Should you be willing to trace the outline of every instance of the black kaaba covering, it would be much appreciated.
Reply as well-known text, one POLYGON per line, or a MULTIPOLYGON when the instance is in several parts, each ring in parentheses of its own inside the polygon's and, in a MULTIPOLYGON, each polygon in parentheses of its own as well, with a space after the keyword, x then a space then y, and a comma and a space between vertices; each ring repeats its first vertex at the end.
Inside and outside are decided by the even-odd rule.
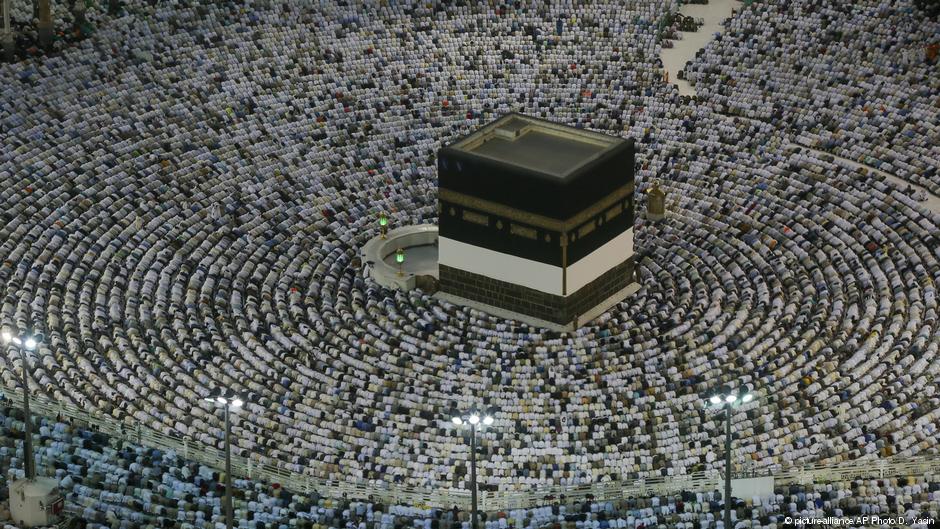
POLYGON ((633 281, 635 260, 631 243, 612 247, 602 255, 593 253, 632 229, 635 155, 633 141, 566 126, 517 114, 508 114, 439 150, 438 155, 439 196, 440 280, 441 292, 561 324, 576 323, 579 317, 600 307, 633 281), (557 278, 537 284, 528 281, 527 271, 537 263, 556 267, 557 278), (599 255, 585 267, 573 268, 590 255, 599 255), (476 256, 472 249, 484 250, 503 255, 476 256), (499 260, 499 272, 492 268, 491 259, 499 260))

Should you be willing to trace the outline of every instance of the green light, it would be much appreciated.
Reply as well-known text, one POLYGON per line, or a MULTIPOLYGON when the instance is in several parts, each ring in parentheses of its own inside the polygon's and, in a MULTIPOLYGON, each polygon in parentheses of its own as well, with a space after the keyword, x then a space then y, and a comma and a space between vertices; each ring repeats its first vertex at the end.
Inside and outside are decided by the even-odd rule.
POLYGON ((404 251, 403 249, 398 249, 396 253, 396 262, 400 264, 404 262, 405 258, 404 251))
POLYGON ((388 221, 387 217, 384 214, 380 216, 379 222, 380 226, 384 227, 385 226, 387 225, 388 221))

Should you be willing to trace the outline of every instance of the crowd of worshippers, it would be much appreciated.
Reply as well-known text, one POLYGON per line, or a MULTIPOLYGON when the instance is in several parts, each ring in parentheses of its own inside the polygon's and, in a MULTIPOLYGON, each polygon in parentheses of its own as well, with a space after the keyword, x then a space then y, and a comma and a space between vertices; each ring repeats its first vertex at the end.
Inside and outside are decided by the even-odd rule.
MULTIPOLYGON (((469 443, 450 421, 452 414, 486 407, 497 420, 479 434, 482 489, 509 490, 723 470, 720 416, 703 407, 703 395, 722 386, 752 390, 757 401, 734 412, 734 461, 762 472, 808 463, 937 453, 940 397, 937 393, 939 217, 880 176, 802 150, 792 141, 801 123, 767 118, 756 110, 729 112, 747 92, 731 93, 733 72, 713 75, 728 82, 711 90, 703 74, 695 102, 662 81, 656 23, 675 3, 645 0, 627 3, 481 5, 474 2, 368 4, 355 14, 342 5, 277 2, 255 7, 230 4, 141 6, 79 46, 42 61, 1 66, 0 210, 0 323, 14 333, 36 332, 42 343, 28 356, 31 392, 124 422, 221 449, 224 423, 219 409, 203 400, 218 389, 235 390, 247 404, 232 418, 235 454, 297 474, 383 485, 465 489, 469 481, 469 443), (562 334, 511 322, 414 292, 386 290, 365 277, 356 257, 360 244, 379 234, 378 216, 386 211, 393 225, 436 221, 435 150, 509 110, 638 140, 637 212, 645 211, 644 192, 655 178, 667 192, 669 216, 661 223, 636 222, 640 292, 576 331, 562 334)), ((817 9, 787 10, 782 2, 759 2, 742 9, 741 20, 782 19, 779 39, 817 21, 817 9)), ((870 54, 889 53, 895 40, 917 39, 919 28, 899 23, 896 30, 839 42, 840 49, 881 42, 870 54)), ((734 30, 708 49, 688 70, 707 72, 725 46, 758 47, 753 32, 734 30)), ((902 15, 867 0, 856 10, 826 12, 837 26, 867 15, 873 24, 902 15)), ((920 74, 917 61, 880 71, 877 83, 883 93, 920 74)), ((934 164, 935 159, 912 142, 889 142, 902 153, 891 163, 934 164)), ((20 356, 0 354, 0 379, 8 389, 20 385, 20 356)), ((925 131, 938 116, 914 97, 909 104, 925 131)), ((816 60, 800 49, 760 61, 816 60)), ((873 146, 882 132, 863 126, 851 132, 873 146)), ((814 77, 806 74, 786 97, 809 91, 814 77)), ((934 179, 926 170, 900 176, 934 179)), ((845 74, 839 83, 870 83, 845 74)))
MULTIPOLYGON (((99 25, 115 23, 123 12, 119 0, 109 0, 93 3, 80 0, 49 1, 49 19, 52 25, 52 35, 49 43, 44 43, 39 35, 40 17, 39 0, 19 1, 11 1, 9 18, 14 44, 13 61, 28 61, 36 59, 42 55, 59 54, 91 37, 99 25)), ((4 20, 0 17, 0 32, 4 20)), ((0 4, 0 14, 4 7, 0 4)))
POLYGON ((923 17, 910 2, 868 1, 857 3, 819 3, 809 0, 774 2, 757 9, 745 9, 727 24, 728 31, 706 48, 685 74, 692 81, 699 96, 709 100, 719 110, 768 121, 792 131, 804 143, 873 166, 927 188, 936 195, 940 195, 940 129, 937 80, 940 19, 923 17), (798 31, 796 27, 816 27, 819 31, 798 31))
MULTIPOLYGON (((210 529, 223 522, 221 499, 225 488, 218 472, 169 453, 128 443, 57 421, 42 419, 39 423, 38 467, 41 473, 59 477, 73 527, 89 529, 210 529)), ((885 479, 783 486, 767 497, 733 498, 732 518, 736 528, 783 527, 786 517, 810 518, 876 516, 883 518, 904 516, 906 520, 936 519, 940 513, 940 483, 922 478, 896 477, 885 479)), ((235 479, 234 514, 239 527, 253 529, 322 528, 353 529, 470 529, 470 513, 455 507, 448 509, 383 504, 371 498, 335 498, 295 494, 274 484, 235 479)), ((722 527, 723 500, 720 492, 683 492, 627 498, 622 500, 569 502, 563 497, 546 497, 544 507, 479 513, 481 526, 486 529, 574 529, 695 528, 722 527)), ((22 477, 22 415, 18 409, 0 408, 0 473, 8 483, 22 477)), ((0 523, 9 520, 9 513, 0 506, 0 523)), ((6 485, 0 487, 0 501, 5 500, 9 492, 6 485)), ((928 527, 911 523, 910 527, 928 527)))

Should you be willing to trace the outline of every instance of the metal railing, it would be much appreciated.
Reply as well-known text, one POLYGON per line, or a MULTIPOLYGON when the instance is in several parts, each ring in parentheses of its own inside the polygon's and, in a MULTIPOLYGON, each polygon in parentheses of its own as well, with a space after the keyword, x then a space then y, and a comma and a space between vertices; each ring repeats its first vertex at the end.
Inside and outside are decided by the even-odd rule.
MULTIPOLYGON (((462 509, 470 509, 470 492, 460 489, 422 488, 367 481, 358 482, 323 479, 268 464, 262 464, 245 457, 232 454, 232 472, 234 476, 281 484, 285 488, 295 492, 308 494, 315 491, 322 496, 336 498, 371 498, 389 504, 436 507, 456 505, 462 509)), ((181 436, 168 435, 149 428, 137 421, 132 425, 100 412, 84 410, 72 405, 58 402, 42 395, 31 394, 30 405, 33 414, 70 422, 77 426, 101 433, 108 436, 144 446, 175 453, 186 459, 191 460, 221 471, 225 464, 225 451, 208 446, 201 442, 181 436)), ((16 407, 22 406, 22 388, 0 387, 0 394, 16 407)))
MULTIPOLYGON (((461 489, 409 487, 386 483, 327 480, 271 465, 257 463, 248 458, 232 455, 233 476, 278 483, 288 490, 308 494, 314 491, 324 497, 358 499, 370 499, 390 505, 406 505, 416 507, 450 508, 455 505, 464 510, 470 509, 470 492, 461 489)), ((541 506, 557 501, 572 503, 591 497, 597 501, 614 501, 631 497, 669 494, 681 491, 706 491, 721 488, 721 474, 714 470, 674 476, 653 477, 635 480, 602 482, 584 485, 538 487, 524 491, 480 491, 480 509, 488 512, 541 506)), ((224 469, 224 452, 194 440, 164 434, 143 426, 138 422, 132 427, 112 417, 93 411, 88 411, 38 395, 30 398, 33 414, 70 421, 77 426, 140 445, 172 452, 215 469, 224 469)), ((773 476, 777 485, 840 481, 861 478, 882 478, 892 476, 925 476, 940 475, 940 456, 861 460, 789 467, 762 474, 773 476)), ((22 405, 22 389, 0 387, 0 394, 17 407, 22 405)))
POLYGON ((832 464, 811 464, 787 469, 778 473, 774 473, 775 484, 807 484, 817 482, 825 482, 842 481, 863 478, 883 478, 895 476, 940 476, 940 458, 936 455, 905 458, 898 457, 886 459, 868 460, 857 460, 832 464))

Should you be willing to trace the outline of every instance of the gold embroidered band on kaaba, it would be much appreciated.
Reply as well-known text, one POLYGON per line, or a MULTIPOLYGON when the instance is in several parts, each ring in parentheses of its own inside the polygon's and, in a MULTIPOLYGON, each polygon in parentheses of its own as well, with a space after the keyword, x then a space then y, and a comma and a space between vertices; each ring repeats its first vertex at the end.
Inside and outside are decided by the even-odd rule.
POLYGON ((569 218, 564 220, 558 220, 514 208, 495 202, 475 197, 443 188, 439 190, 439 197, 442 201, 484 212, 500 217, 557 232, 564 233, 569 232, 589 220, 599 215, 607 209, 634 192, 634 182, 631 181, 617 189, 607 196, 569 218))

